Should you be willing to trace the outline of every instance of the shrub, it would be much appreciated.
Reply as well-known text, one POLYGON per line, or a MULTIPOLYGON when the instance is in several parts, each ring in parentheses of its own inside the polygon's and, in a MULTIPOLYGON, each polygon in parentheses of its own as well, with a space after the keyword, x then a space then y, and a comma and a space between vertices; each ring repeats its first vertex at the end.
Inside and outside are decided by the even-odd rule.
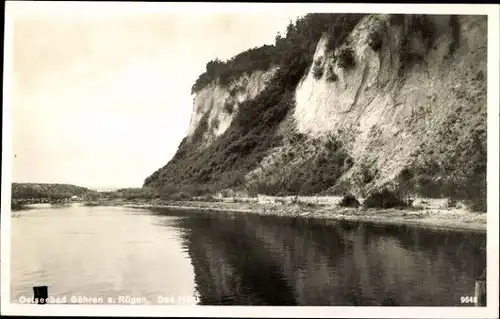
POLYGON ((182 192, 177 193, 174 197, 174 199, 179 200, 187 200, 191 198, 191 196, 187 195, 189 194, 182 192))
POLYGON ((232 114, 234 110, 234 106, 233 103, 227 102, 226 103, 224 106, 224 111, 229 114, 232 114))
POLYGON ((368 196, 363 203, 364 208, 382 208, 386 209, 389 208, 398 207, 402 208, 407 206, 407 203, 400 198, 393 192, 385 188, 383 190, 374 192, 368 195, 368 196))
POLYGON ((412 207, 414 202, 414 199, 410 198, 408 198, 404 201, 407 203, 407 206, 412 207))
POLYGON ((452 198, 448 198, 447 202, 446 204, 448 208, 453 208, 457 207, 458 202, 457 200, 452 198))
POLYGON ((349 69, 353 67, 355 64, 354 52, 351 48, 345 47, 347 48, 342 48, 339 52, 337 58, 337 62, 340 68, 349 69))
POLYGON ((456 50, 459 45, 460 37, 460 27, 457 15, 452 15, 449 21, 449 25, 451 29, 452 34, 452 38, 450 43, 449 46, 448 56, 451 56, 456 50))
POLYGON ((129 200, 146 199, 150 199, 154 198, 158 196, 157 192, 152 189, 148 188, 125 188, 109 193, 104 193, 101 195, 105 195, 109 198, 121 198, 129 200))
POLYGON ((336 82, 338 80, 338 76, 337 75, 333 70, 332 66, 329 66, 327 73, 327 81, 332 82, 336 82))
POLYGON ((186 194, 190 197, 194 197, 207 195, 207 194, 211 193, 211 192, 210 188, 206 185, 193 184, 191 185, 184 186, 180 188, 180 193, 182 193, 186 194))
MULTIPOLYGON (((427 49, 429 49, 433 43, 436 37, 436 31, 435 26, 432 20, 426 15, 413 15, 411 21, 409 28, 416 34, 420 33, 421 38, 426 45, 427 49)), ((458 21, 453 18, 451 24, 458 21)))
POLYGON ((339 204, 339 206, 344 207, 354 207, 356 208, 360 206, 360 204, 358 200, 356 199, 354 195, 350 194, 345 194, 339 204))
POLYGON ((22 203, 14 200, 12 201, 11 202, 11 210, 14 211, 24 210, 29 209, 29 207, 22 203))
POLYGON ((314 79, 319 80, 323 76, 324 72, 323 68, 320 64, 319 66, 315 65, 313 69, 313 75, 314 79))
POLYGON ((338 15, 338 18, 329 26, 328 31, 328 40, 326 50, 330 52, 340 45, 346 38, 348 34, 352 31, 357 24, 364 16, 364 14, 348 14, 346 15, 338 15))
POLYGON ((363 185, 371 183, 374 179, 375 177, 373 173, 372 173, 370 169, 367 165, 363 164, 362 166, 361 164, 361 181, 363 185))
POLYGON ((436 29, 431 19, 425 15, 408 15, 402 20, 406 20, 406 29, 408 33, 404 34, 399 44, 399 56, 400 64, 398 72, 398 76, 403 76, 408 69, 412 66, 423 61, 424 56, 417 54, 411 52, 410 44, 411 38, 417 38, 423 42, 427 50, 432 46, 436 38, 436 29))
POLYGON ((403 198, 408 198, 411 193, 412 192, 414 187, 413 182, 414 175, 412 171, 409 167, 405 167, 398 175, 396 179, 395 180, 397 184, 397 189, 400 197, 403 198))
MULTIPOLYGON (((344 194, 348 192, 351 188, 351 182, 347 180, 343 180, 338 182, 331 188, 323 192, 324 195, 336 195, 336 196, 344 194)), ((347 166, 350 167, 353 165, 351 163, 351 166, 347 166)))
POLYGON ((209 112, 208 112, 204 114, 195 130, 194 131, 192 137, 192 144, 196 144, 202 141, 204 134, 207 132, 208 128, 208 122, 209 112))
POLYGON ((212 196, 207 194, 208 195, 204 195, 202 199, 203 201, 208 202, 213 202, 217 200, 212 196))
POLYGON ((220 122, 219 118, 215 117, 212 120, 211 124, 214 129, 217 129, 219 127, 220 123, 220 122))
POLYGON ((371 50, 377 51, 381 48, 383 41, 382 37, 379 32, 372 32, 369 36, 368 41, 368 45, 373 49, 371 50))
MULTIPOLYGON (((422 159, 413 165, 414 176, 409 183, 415 187, 414 192, 424 197, 439 198, 450 198, 462 202, 470 209, 474 211, 486 212, 487 204, 486 166, 487 162, 486 130, 481 129, 474 131, 457 143, 452 140, 446 140, 440 143, 448 148, 434 148, 434 152, 429 154, 430 158, 422 159), (435 157, 439 155, 447 161, 438 161, 435 157)), ((485 125, 486 118, 483 118, 472 124, 476 126, 485 125)), ((455 135, 448 133, 447 129, 443 129, 443 139, 455 135)), ((474 116, 470 120, 475 121, 474 116)), ((444 124, 444 128, 449 127, 444 124)))
POLYGON ((487 212, 487 203, 486 196, 480 196, 476 198, 468 200, 465 201, 468 208, 476 212, 487 212))
POLYGON ((403 14, 391 14, 389 18, 389 23, 392 25, 404 25, 405 19, 405 15, 403 14))
POLYGON ((314 208, 318 207, 320 205, 313 203, 309 202, 305 202, 299 201, 299 203, 298 203, 301 207, 314 208))
POLYGON ((89 201, 95 201, 99 199, 100 199, 100 197, 99 193, 95 192, 92 192, 84 195, 84 200, 89 201))

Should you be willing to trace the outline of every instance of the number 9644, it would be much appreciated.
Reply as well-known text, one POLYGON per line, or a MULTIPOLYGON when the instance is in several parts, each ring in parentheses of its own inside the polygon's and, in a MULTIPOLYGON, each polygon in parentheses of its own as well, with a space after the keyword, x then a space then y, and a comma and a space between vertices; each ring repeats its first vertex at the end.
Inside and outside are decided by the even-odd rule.
POLYGON ((473 296, 463 296, 460 298, 461 302, 462 303, 477 303, 477 297, 473 296))

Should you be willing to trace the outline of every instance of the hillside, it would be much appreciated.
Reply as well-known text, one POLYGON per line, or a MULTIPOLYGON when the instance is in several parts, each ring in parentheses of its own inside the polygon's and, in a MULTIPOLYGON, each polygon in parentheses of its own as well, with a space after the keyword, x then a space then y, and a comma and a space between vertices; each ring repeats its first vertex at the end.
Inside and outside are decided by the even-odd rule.
POLYGON ((159 190, 164 194, 181 191, 195 193, 214 192, 229 188, 246 192, 273 195, 343 194, 349 192, 362 197, 384 188, 406 195, 457 199, 467 201, 473 210, 486 211, 486 127, 487 21, 485 16, 310 14, 289 25, 285 37, 277 35, 275 45, 251 49, 227 61, 209 61, 206 72, 193 84, 194 105, 188 134, 169 163, 146 178, 144 186, 159 190))
POLYGON ((67 184, 36 183, 12 183, 12 199, 60 199, 69 198, 72 196, 82 196, 90 194, 95 192, 83 187, 67 184))

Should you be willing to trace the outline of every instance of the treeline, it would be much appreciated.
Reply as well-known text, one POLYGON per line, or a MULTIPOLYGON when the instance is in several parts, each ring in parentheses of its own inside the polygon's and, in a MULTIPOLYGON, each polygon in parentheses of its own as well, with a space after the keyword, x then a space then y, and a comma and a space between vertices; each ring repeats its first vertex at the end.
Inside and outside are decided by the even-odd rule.
POLYGON ((68 184, 37 183, 12 183, 11 190, 12 191, 11 195, 12 199, 18 200, 29 199, 40 199, 59 200, 71 198, 73 196, 84 196, 96 192, 86 188, 68 184))
POLYGON ((260 70, 266 70, 270 68, 272 64, 276 63, 276 47, 271 45, 266 45, 258 48, 253 48, 241 53, 225 62, 218 59, 212 60, 206 64, 206 71, 200 75, 193 86, 191 91, 193 94, 199 91, 212 82, 218 79, 220 85, 226 86, 234 79, 239 77, 245 73, 260 70))
MULTIPOLYGON (((201 89, 210 82, 220 78, 225 83, 245 72, 275 64, 280 67, 269 84, 255 99, 246 101, 240 105, 238 112, 226 132, 201 152, 198 151, 198 139, 194 138, 190 144, 185 138, 181 143, 173 159, 164 167, 159 169, 146 179, 144 185, 158 188, 165 187, 182 187, 187 188, 194 185, 202 185, 207 192, 233 187, 242 186, 244 176, 259 164, 269 149, 282 144, 282 137, 277 134, 278 125, 295 105, 294 94, 297 85, 311 65, 317 42, 326 31, 333 46, 339 45, 364 15, 360 14, 309 14, 288 25, 286 36, 277 35, 275 45, 248 50, 226 62, 212 61, 207 64, 207 72, 201 75, 193 87, 194 92, 201 89)), ((202 136, 204 132, 196 132, 195 136, 202 136)), ((204 126, 200 124, 200 131, 204 126)), ((306 169, 313 170, 313 166, 306 169)))
POLYGON ((159 188, 151 188, 147 187, 137 188, 125 188, 110 192, 100 192, 93 200, 97 201, 118 200, 134 201, 153 200, 157 199, 168 200, 192 200, 206 194, 211 191, 202 185, 191 185, 189 186, 171 186, 159 188))
POLYGON ((123 188, 112 192, 103 192, 99 193, 101 198, 114 199, 124 199, 128 200, 143 199, 153 199, 158 197, 158 192, 153 189, 147 188, 123 188))
MULTIPOLYGON (((224 86, 246 73, 250 73, 259 70, 266 70, 273 66, 290 66, 285 60, 298 62, 302 61, 308 65, 312 64, 312 57, 317 43, 322 34, 326 32, 329 38, 328 47, 331 50, 340 45, 345 38, 364 15, 362 14, 330 14, 319 13, 315 14, 309 14, 290 23, 287 27, 285 37, 278 32, 275 38, 275 44, 252 48, 241 53, 226 61, 222 61, 217 58, 207 63, 205 72, 201 74, 192 87, 193 94, 199 91, 209 84, 218 80, 218 84, 224 86)), ((300 74, 300 63, 297 70, 300 74)))

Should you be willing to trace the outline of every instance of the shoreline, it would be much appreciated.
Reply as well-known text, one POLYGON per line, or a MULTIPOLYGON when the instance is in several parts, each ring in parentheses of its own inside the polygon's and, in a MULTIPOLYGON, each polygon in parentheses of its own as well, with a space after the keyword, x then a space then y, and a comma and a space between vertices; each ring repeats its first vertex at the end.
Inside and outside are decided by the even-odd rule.
POLYGON ((460 209, 419 209, 415 208, 399 209, 378 209, 344 208, 331 205, 319 205, 315 206, 295 204, 291 205, 281 205, 250 203, 236 203, 206 202, 198 201, 194 202, 172 201, 173 202, 156 204, 146 203, 142 204, 136 203, 124 203, 124 207, 139 209, 167 209, 205 211, 263 215, 267 215, 287 217, 304 218, 372 223, 389 225, 410 226, 445 230, 470 231, 486 233, 486 213, 475 213, 460 209))
MULTIPOLYGON (((462 208, 447 208, 434 204, 419 205, 402 209, 380 209, 346 208, 338 206, 338 199, 332 198, 322 201, 314 197, 303 197, 294 203, 286 202, 286 198, 275 197, 270 201, 261 202, 257 199, 247 198, 227 198, 215 201, 197 200, 108 200, 93 202, 80 202, 81 206, 94 207, 102 207, 109 206, 124 207, 136 209, 167 209, 229 213, 252 214, 266 216, 278 216, 286 218, 298 218, 322 220, 361 222, 366 223, 402 226, 408 226, 435 229, 486 233, 487 217, 486 213, 477 213, 468 211, 462 208)), ((12 211, 27 210, 34 208, 30 204, 26 204, 20 209, 12 209, 12 211)))

